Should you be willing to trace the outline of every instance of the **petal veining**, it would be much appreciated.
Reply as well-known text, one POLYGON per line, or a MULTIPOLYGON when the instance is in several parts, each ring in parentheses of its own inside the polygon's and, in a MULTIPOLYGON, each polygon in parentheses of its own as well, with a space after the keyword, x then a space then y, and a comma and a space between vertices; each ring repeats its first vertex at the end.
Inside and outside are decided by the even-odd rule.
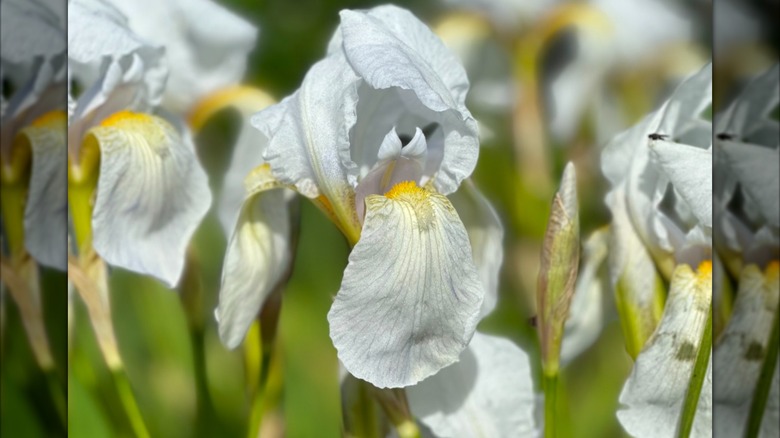
POLYGON ((125 112, 115 114, 88 132, 85 141, 96 141, 100 147, 100 173, 93 216, 94 248, 108 263, 157 277, 171 287, 176 285, 183 269, 186 248, 192 235, 212 203, 206 174, 200 166, 188 131, 180 132, 164 119, 146 114, 125 112))
POLYGON ((419 187, 413 182, 403 182, 392 188, 385 196, 375 195, 366 198, 366 217, 360 239, 350 255, 339 292, 328 315, 331 336, 340 358, 350 373, 379 387, 403 387, 415 384, 456 361, 472 337, 479 315, 484 293, 472 256, 467 233, 454 208, 446 197, 419 187))

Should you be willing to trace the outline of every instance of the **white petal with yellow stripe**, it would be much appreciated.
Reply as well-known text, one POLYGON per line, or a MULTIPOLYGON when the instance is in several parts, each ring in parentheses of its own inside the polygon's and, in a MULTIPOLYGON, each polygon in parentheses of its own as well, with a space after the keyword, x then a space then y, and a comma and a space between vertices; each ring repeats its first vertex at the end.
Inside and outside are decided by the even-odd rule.
POLYGON ((198 161, 189 133, 185 130, 176 128, 163 118, 148 114, 123 111, 113 115, 88 131, 81 149, 100 147, 100 172, 92 221, 94 249, 110 264, 156 277, 171 287, 176 285, 183 269, 186 247, 197 226, 210 207, 211 199, 207 178, 198 161))
POLYGON ((295 194, 274 179, 267 164, 263 164, 253 171, 245 181, 248 195, 244 201, 226 251, 218 307, 215 314, 219 327, 220 339, 229 348, 235 348, 242 342, 250 326, 260 311, 265 300, 286 276, 292 259, 290 239, 292 232, 289 203, 295 194))
POLYGON ((456 361, 471 339, 478 321, 485 291, 474 263, 467 233, 455 210, 446 197, 418 186, 413 182, 400 182, 384 195, 371 195, 366 198, 366 215, 360 239, 350 255, 339 292, 329 312, 330 334, 342 362, 350 373, 379 387, 403 387, 415 384, 456 361))

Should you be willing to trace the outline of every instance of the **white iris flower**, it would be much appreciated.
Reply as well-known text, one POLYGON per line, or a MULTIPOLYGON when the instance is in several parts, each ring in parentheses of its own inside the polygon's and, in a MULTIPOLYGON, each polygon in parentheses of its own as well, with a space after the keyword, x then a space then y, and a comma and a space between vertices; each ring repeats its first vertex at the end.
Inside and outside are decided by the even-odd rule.
POLYGON ((662 107, 608 144, 602 155, 602 169, 614 187, 607 197, 607 202, 614 215, 610 271, 620 299, 632 299, 636 308, 651 307, 655 276, 654 259, 660 270, 671 281, 669 296, 657 327, 642 348, 620 397, 623 408, 617 413, 621 424, 632 436, 667 436, 680 430, 684 402, 690 391, 694 367, 701 367, 698 377, 703 379, 700 396, 694 400, 695 415, 690 425, 693 436, 704 436, 711 432, 712 394, 711 355, 702 342, 711 309, 712 293, 712 168, 711 123, 704 114, 711 102, 711 66, 709 65, 682 83, 662 107))
MULTIPOLYGON (((171 287, 175 286, 182 272, 186 245, 211 203, 207 178, 197 159, 189 132, 180 122, 155 111, 163 95, 167 73, 161 48, 150 45, 128 30, 126 18, 113 7, 98 0, 78 0, 69 3, 68 28, 68 73, 84 90, 69 110, 68 153, 71 164, 71 181, 82 182, 99 170, 91 220, 91 243, 98 254, 110 264, 156 277, 171 287)), ((86 236, 76 236, 80 242, 86 236)))
POLYGON ((681 84, 661 108, 648 116, 632 128, 616 136, 603 150, 601 162, 602 171, 613 186, 605 198, 613 216, 611 228, 609 266, 611 282, 625 315, 632 314, 631 318, 622 318, 628 333, 627 339, 629 354, 636 356, 657 325, 663 308, 662 283, 658 271, 669 280, 677 263, 687 263, 695 267, 703 260, 711 257, 712 214, 711 209, 711 122, 703 118, 703 113, 711 102, 711 66, 707 67, 681 84))
POLYGON ((352 374, 381 388, 413 385, 456 361, 469 342, 478 321, 495 303, 495 297, 486 298, 482 278, 497 279, 502 231, 494 212, 472 185, 457 189, 474 169, 479 151, 476 123, 464 104, 469 81, 456 57, 411 13, 390 5, 366 11, 342 11, 342 22, 330 44, 327 57, 310 68, 300 89, 281 103, 257 114, 252 121, 268 141, 263 157, 268 163, 255 169, 246 180, 248 195, 227 253, 218 313, 222 338, 231 348, 239 343, 273 283, 261 271, 273 273, 279 256, 269 236, 280 240, 289 230, 276 209, 262 207, 263 189, 291 187, 317 204, 337 225, 354 247, 339 291, 328 316, 333 341, 345 366, 352 374), (468 206, 472 211, 461 218, 453 204, 468 206), (260 287, 247 282, 247 278, 262 282, 260 287))
MULTIPOLYGON (((187 116, 191 128, 197 132, 212 115, 228 106, 239 111, 243 119, 248 119, 250 115, 274 103, 274 99, 258 89, 239 85, 245 73, 248 54, 254 47, 259 31, 254 25, 211 0, 145 0, 133 1, 109 0, 113 5, 127 17, 130 29, 142 38, 164 47, 169 75, 161 103, 162 107, 178 115, 187 116), (169 20, 174 16, 179 18, 174 21, 169 20)), ((242 123, 240 134, 233 148, 233 158, 226 174, 219 198, 219 218, 228 237, 235 223, 244 195, 243 180, 247 173, 263 163, 262 156, 266 141, 262 135, 248 123, 242 123)), ((284 255, 285 261, 291 257, 284 255)))
POLYGON ((134 33, 148 41, 165 46, 165 55, 169 73, 169 78, 163 94, 162 105, 174 113, 183 113, 190 110, 196 102, 215 91, 240 82, 246 69, 247 56, 254 47, 258 31, 252 24, 210 0, 141 0, 133 1, 109 0, 127 19, 127 24, 134 33))

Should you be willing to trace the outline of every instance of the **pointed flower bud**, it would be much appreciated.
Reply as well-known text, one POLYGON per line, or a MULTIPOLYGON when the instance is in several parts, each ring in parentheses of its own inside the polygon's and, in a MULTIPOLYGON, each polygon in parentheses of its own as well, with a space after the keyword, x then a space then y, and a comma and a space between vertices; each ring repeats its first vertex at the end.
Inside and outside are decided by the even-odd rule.
POLYGON ((559 366, 559 357, 565 322, 573 294, 579 259, 579 226, 575 168, 570 162, 565 168, 559 190, 554 197, 550 217, 545 235, 541 257, 541 264, 537 286, 537 303, 539 315, 539 331, 544 373, 550 375, 556 374, 559 366))

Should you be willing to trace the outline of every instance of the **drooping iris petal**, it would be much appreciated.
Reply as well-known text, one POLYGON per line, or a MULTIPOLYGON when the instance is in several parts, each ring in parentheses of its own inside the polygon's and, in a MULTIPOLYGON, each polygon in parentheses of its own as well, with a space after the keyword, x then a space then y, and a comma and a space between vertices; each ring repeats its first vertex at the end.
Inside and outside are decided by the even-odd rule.
POLYGON ((30 126, 22 130, 21 134, 30 145, 32 152, 32 164, 27 202, 25 208, 25 245, 30 254, 41 264, 64 271, 67 267, 68 202, 67 191, 66 115, 64 111, 56 111, 47 114, 37 120, 30 126))
POLYGON ((100 172, 92 221, 94 248, 108 263, 157 277, 171 287, 176 285, 183 269, 186 247, 197 226, 210 207, 211 197, 206 174, 200 166, 188 132, 178 130, 166 120, 156 116, 125 111, 115 114, 88 132, 85 142, 97 142, 100 148, 100 172))
MULTIPOLYGON (((478 136, 476 123, 464 104, 468 83, 464 70, 458 59, 430 30, 410 13, 394 6, 381 6, 366 12, 342 11, 340 30, 331 42, 329 49, 332 55, 342 49, 353 70, 372 88, 384 94, 398 93, 397 98, 410 114, 438 123, 444 129, 445 141, 438 153, 440 165, 434 181, 437 190, 446 195, 455 191, 462 180, 470 175, 476 164, 478 152, 478 136)), ((371 144, 362 144, 358 141, 357 147, 371 147, 371 144)), ((359 123, 361 116, 360 111, 357 117, 359 123)), ((369 158, 374 154, 366 153, 369 158)))
MULTIPOLYGON (((745 432, 752 401, 763 363, 766 359, 770 334, 780 292, 778 288, 778 269, 780 265, 776 262, 767 269, 765 274, 755 265, 749 265, 743 269, 739 281, 739 289, 728 325, 716 344, 714 356, 715 366, 715 430, 724 436, 742 436, 745 432)), ((774 425, 777 434, 777 421, 774 425)))
POLYGON ((281 188, 251 195, 244 203, 226 253, 222 276, 222 283, 216 315, 219 325, 220 339, 229 348, 235 348, 240 344, 268 296, 286 274, 291 260, 290 244, 291 230, 291 220, 287 202, 292 193, 281 188))
POLYGON ((415 384, 456 361, 472 337, 480 313, 484 292, 472 257, 467 233, 450 202, 444 196, 422 189, 412 182, 404 182, 394 187, 384 196, 375 195, 366 198, 366 216, 360 239, 350 255, 341 286, 329 313, 330 333, 340 359, 350 373, 379 387, 403 387, 415 384))
POLYGON ((485 295, 480 313, 481 318, 491 313, 494 309, 498 300, 499 273, 503 260, 503 240, 504 232, 503 227, 495 211, 488 201, 476 187, 471 180, 467 179, 461 185, 458 191, 449 196, 449 198, 459 215, 467 232, 471 246, 473 259, 476 266, 485 291, 485 295))
MULTIPOLYGON (((711 267, 702 266, 695 272, 687 265, 679 265, 675 270, 671 281, 670 292, 663 316, 658 328, 637 358, 632 372, 624 386, 619 399, 622 406, 617 415, 622 426, 631 436, 674 436, 680 422, 682 408, 700 345, 712 298, 712 284, 711 267)), ((705 380, 693 425, 692 436, 711 436, 711 383, 708 387, 705 380)))
POLYGON ((538 399, 534 392, 529 356, 509 340, 476 332, 467 349, 463 351, 458 362, 442 370, 434 376, 406 390, 413 415, 432 430, 436 437, 485 437, 536 436, 539 428, 536 423, 535 412, 538 399))
POLYGON ((248 54, 254 46, 258 31, 252 24, 211 0, 141 0, 131 1, 111 0, 110 2, 127 17, 129 27, 141 37, 151 42, 165 46, 167 63, 170 67, 170 77, 166 87, 163 103, 171 111, 182 112, 191 107, 197 100, 214 91, 240 81, 244 74, 248 54))

